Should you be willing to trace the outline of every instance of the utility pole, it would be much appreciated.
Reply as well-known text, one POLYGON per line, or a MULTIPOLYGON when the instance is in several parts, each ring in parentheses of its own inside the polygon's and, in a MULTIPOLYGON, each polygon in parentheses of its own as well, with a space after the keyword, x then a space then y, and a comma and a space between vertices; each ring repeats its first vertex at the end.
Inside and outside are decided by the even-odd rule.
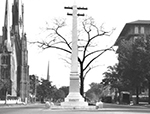
POLYGON ((65 103, 64 101, 61 105, 65 107, 83 107, 88 106, 88 103, 84 101, 84 99, 80 94, 80 85, 78 69, 78 49, 77 40, 78 42, 77 33, 77 17, 80 16, 84 16, 84 14, 78 14, 77 11, 80 10, 87 10, 87 8, 84 8, 78 7, 75 5, 72 6, 74 7, 63 7, 66 9, 71 9, 73 10, 73 14, 67 13, 67 15, 71 15, 73 17, 72 24, 72 46, 71 63, 71 67, 70 80, 69 93, 67 97, 65 99, 65 103))

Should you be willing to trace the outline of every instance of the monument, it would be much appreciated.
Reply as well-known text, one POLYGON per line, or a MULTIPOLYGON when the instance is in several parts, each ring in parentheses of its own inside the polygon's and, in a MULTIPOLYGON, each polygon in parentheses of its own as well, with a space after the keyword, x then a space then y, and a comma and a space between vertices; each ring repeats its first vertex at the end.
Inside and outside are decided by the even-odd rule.
POLYGON ((78 49, 77 40, 78 42, 77 33, 77 16, 83 16, 83 14, 77 14, 78 9, 84 9, 84 10, 88 8, 77 8, 77 6, 75 5, 72 7, 65 7, 65 9, 73 9, 73 14, 69 14, 67 15, 71 15, 73 16, 72 31, 72 48, 71 63, 71 67, 70 80, 69 93, 67 97, 65 98, 65 102, 62 102, 61 105, 62 107, 73 108, 80 108, 88 106, 88 103, 84 101, 84 99, 80 94, 80 90, 79 92, 80 88, 79 78, 78 69, 78 49))

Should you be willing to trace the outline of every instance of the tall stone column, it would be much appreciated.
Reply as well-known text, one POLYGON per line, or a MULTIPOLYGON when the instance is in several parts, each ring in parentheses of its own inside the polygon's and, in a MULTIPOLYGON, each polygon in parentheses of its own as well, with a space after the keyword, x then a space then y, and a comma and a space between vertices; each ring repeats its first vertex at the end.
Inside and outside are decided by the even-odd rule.
POLYGON ((70 80, 69 93, 67 97, 65 98, 65 102, 61 103, 61 106, 68 107, 84 107, 89 105, 85 102, 84 103, 84 99, 80 94, 80 90, 79 92, 80 88, 79 80, 78 67, 78 49, 77 40, 78 42, 77 33, 77 7, 75 4, 73 7, 73 15, 72 13, 73 17, 72 30, 72 48, 71 63, 71 67, 70 80))

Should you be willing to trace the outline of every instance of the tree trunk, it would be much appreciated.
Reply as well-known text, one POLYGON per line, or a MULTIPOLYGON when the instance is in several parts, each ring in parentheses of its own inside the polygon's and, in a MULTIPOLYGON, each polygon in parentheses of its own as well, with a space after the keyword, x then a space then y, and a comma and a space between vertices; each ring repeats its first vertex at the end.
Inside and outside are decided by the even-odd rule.
POLYGON ((115 90, 115 96, 114 101, 115 103, 119 102, 118 99, 118 95, 117 97, 118 93, 118 89, 116 87, 115 90))
POLYGON ((139 104, 139 87, 137 85, 136 90, 136 104, 139 104))
POLYGON ((5 104, 7 104, 7 99, 8 91, 6 89, 5 98, 5 104))
POLYGON ((148 104, 150 104, 150 79, 148 82, 148 92, 149 90, 148 95, 149 99, 148 100, 148 104))
POLYGON ((84 73, 80 73, 80 93, 84 98, 84 79, 82 74, 84 73))
POLYGON ((80 93, 84 98, 84 78, 83 75, 84 77, 83 68, 83 64, 84 63, 80 62, 80 93))
POLYGON ((119 105, 121 102, 121 91, 122 90, 118 89, 118 94, 119 92, 118 100, 117 98, 119 105))

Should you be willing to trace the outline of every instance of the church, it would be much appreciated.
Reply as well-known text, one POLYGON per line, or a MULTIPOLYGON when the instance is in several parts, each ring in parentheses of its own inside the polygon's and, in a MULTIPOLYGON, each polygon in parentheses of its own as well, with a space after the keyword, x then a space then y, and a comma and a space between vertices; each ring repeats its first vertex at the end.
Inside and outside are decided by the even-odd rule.
POLYGON ((0 37, 0 79, 1 83, 0 92, 0 99, 3 100, 4 100, 6 95, 15 96, 21 99, 21 101, 25 102, 25 101, 29 100, 29 89, 30 85, 29 78, 29 70, 28 59, 27 40, 26 34, 24 31, 24 4, 19 0, 14 0, 11 8, 9 8, 9 0, 6 0, 4 18, 4 25, 2 28, 2 34, 0 37))

